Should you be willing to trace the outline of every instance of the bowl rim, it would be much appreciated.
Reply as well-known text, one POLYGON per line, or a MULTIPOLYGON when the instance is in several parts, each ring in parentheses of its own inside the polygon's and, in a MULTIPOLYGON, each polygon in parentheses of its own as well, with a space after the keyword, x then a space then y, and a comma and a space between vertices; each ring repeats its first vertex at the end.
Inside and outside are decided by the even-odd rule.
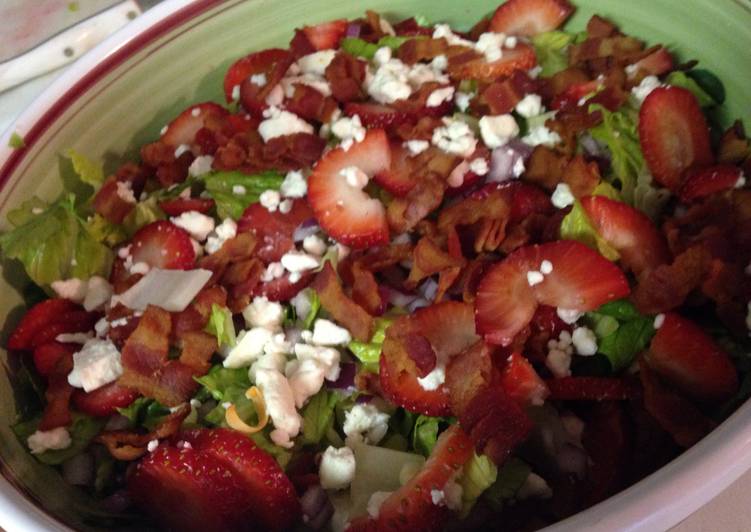
MULTIPOLYGON (((560 532, 586 529, 592 531, 640 531, 665 530, 677 524, 708 502, 736 480, 751 467, 751 402, 747 402, 702 440, 669 463, 627 489, 577 514, 546 528, 547 532, 560 532)), ((231 0, 166 0, 140 16, 95 47, 65 69, 25 110, 21 112, 0 136, 0 191, 4 188, 15 171, 41 137, 72 103, 79 99, 103 77, 155 40, 213 8, 231 0), (19 150, 9 147, 10 136, 16 132, 23 136, 25 146, 19 150)), ((0 462, 0 527, 9 530, 71 530, 49 510, 42 507, 37 497, 27 489, 6 464, 0 462)), ((751 0, 725 0, 740 5, 751 12, 751 0)))

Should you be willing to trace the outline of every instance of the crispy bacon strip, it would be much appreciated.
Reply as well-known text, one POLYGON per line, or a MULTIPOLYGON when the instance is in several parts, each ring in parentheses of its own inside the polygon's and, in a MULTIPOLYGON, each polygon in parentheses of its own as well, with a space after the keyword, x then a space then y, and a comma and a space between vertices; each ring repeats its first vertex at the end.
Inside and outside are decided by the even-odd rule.
POLYGON ((178 432, 184 420, 191 411, 190 405, 184 404, 168 415, 154 431, 145 434, 132 431, 110 431, 104 432, 97 436, 96 441, 103 444, 115 459, 123 461, 132 461, 144 455, 147 451, 148 443, 153 440, 157 440, 169 437, 178 432))
POLYGON ((416 287, 422 280, 434 274, 450 269, 461 268, 464 264, 464 260, 453 257, 448 253, 440 248, 429 237, 422 237, 413 250, 413 264, 408 278, 405 283, 406 287, 411 289, 416 287))
POLYGON ((383 313, 384 309, 384 304, 374 275, 371 270, 366 269, 360 261, 355 261, 352 266, 352 275, 353 279, 352 290, 352 297, 355 302, 366 310, 370 315, 379 315, 383 313))
POLYGON ((193 374, 197 376, 206 374, 211 367, 210 360, 217 348, 216 338, 202 331, 188 331, 182 337, 182 349, 179 361, 183 364, 191 369, 193 374))
POLYGON ((324 268, 317 276, 312 285, 313 289, 317 291, 323 308, 329 312, 335 320, 351 331, 354 338, 361 341, 369 341, 373 330, 373 317, 344 293, 340 282, 330 262, 326 262, 324 268))
POLYGON ((57 363, 52 374, 49 375, 45 396, 47 403, 41 420, 39 426, 39 430, 45 431, 60 427, 69 425, 72 420, 69 407, 70 400, 73 392, 73 388, 68 382, 67 377, 73 368, 73 356, 69 354, 62 357, 57 363))

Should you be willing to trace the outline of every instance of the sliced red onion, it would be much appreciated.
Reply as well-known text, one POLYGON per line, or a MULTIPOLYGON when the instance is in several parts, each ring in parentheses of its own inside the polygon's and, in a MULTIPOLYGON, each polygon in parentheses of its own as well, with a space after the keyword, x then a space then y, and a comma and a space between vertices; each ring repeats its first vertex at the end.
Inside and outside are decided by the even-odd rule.
POLYGON ((105 498, 101 502, 102 508, 109 513, 124 513, 131 505, 131 500, 127 491, 128 490, 122 489, 105 498))
POLYGON ((596 140, 589 134, 584 134, 579 137, 580 142, 582 147, 585 154, 591 157, 605 157, 609 155, 607 150, 603 150, 596 140))
POLYGON ((326 492, 321 486, 317 485, 310 486, 300 498, 300 503, 303 514, 303 520, 309 529, 316 530, 320 530, 329 522, 334 512, 334 508, 326 492))
POLYGON ((395 289, 392 287, 384 285, 382 289, 386 296, 386 298, 389 304, 402 308, 406 308, 411 303, 417 299, 419 295, 411 294, 407 294, 395 289))
POLYGON ((356 404, 367 404, 373 401, 374 397, 374 396, 366 394, 360 394, 356 399, 356 404))
POLYGON ((520 141, 513 140, 505 145, 493 150, 491 158, 490 170, 487 176, 487 182, 502 182, 519 177, 519 165, 523 165, 527 158, 531 155, 532 147, 520 141))
POLYGON ((413 312, 419 308, 430 306, 430 301, 421 297, 416 299, 406 307, 409 312, 413 312))
POLYGON ((340 374, 338 379, 333 382, 327 383, 329 388, 338 389, 348 389, 354 387, 354 381, 356 373, 356 365, 353 363, 345 363, 340 363, 340 374))
POLYGON ((62 475, 64 480, 69 484, 75 486, 89 486, 93 485, 95 476, 94 467, 94 459, 92 455, 88 453, 82 453, 74 456, 62 464, 62 475))
POLYGON ((293 238, 294 242, 299 242, 303 241, 305 237, 316 234, 319 230, 319 227, 315 219, 309 219, 304 222, 298 226, 295 230, 293 234, 293 238))
POLYGON ((570 443, 565 443, 560 449, 557 454, 556 459, 557 464, 561 472, 574 474, 581 478, 585 477, 588 461, 587 453, 582 449, 570 443))
POLYGON ((115 414, 110 417, 105 426, 103 430, 107 431, 122 430, 127 429, 130 425, 130 421, 127 417, 120 414, 115 414))
POLYGON ((347 36, 345 37, 352 37, 356 38, 360 36, 361 30, 361 25, 357 23, 350 23, 347 27, 345 35, 347 36))
POLYGON ((425 281, 418 287, 418 291, 421 296, 425 299, 431 301, 434 299, 438 289, 438 283, 434 279, 430 278, 425 281))

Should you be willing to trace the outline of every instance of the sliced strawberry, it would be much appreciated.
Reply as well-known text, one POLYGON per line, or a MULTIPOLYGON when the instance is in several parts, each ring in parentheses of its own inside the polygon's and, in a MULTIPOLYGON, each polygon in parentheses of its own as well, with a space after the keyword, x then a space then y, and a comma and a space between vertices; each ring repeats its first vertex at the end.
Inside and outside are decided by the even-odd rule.
POLYGON ((254 442, 239 432, 226 429, 205 430, 197 429, 181 434, 182 439, 191 444, 196 451, 214 457, 234 476, 241 480, 247 500, 253 509, 252 521, 259 529, 273 531, 290 530, 301 516, 300 505, 292 484, 273 457, 256 446, 254 442))
POLYGON ((267 298, 271 301, 280 301, 285 302, 290 300, 313 281, 314 277, 312 274, 308 273, 303 275, 295 282, 290 281, 290 274, 286 274, 279 278, 259 284, 253 291, 253 296, 263 296, 267 298))
POLYGON ((412 116, 407 112, 388 105, 369 103, 349 102, 344 105, 344 113, 348 116, 359 115, 361 122, 366 128, 377 129, 381 129, 395 127, 413 120, 412 116))
POLYGON ((645 356, 649 366, 684 393, 701 400, 721 401, 733 397, 738 387, 738 379, 736 370, 727 353, 715 343, 713 339, 694 323, 674 313, 667 313, 663 323, 657 331, 645 356))
POLYGON ((579 106, 581 99, 593 93, 601 87, 601 83, 595 80, 573 84, 569 86, 562 92, 555 96, 551 104, 551 109, 559 110, 565 108, 571 108, 579 106))
POLYGON ((254 203, 249 206, 238 221, 238 232, 252 232, 256 237, 258 244, 256 255, 267 263, 279 261, 284 254, 294 248, 293 233, 300 225, 313 219, 313 212, 307 202, 302 199, 293 200, 290 212, 284 213, 278 210, 271 212, 259 203, 254 203))
POLYGON ((79 307, 67 299, 48 299, 37 304, 24 314, 23 318, 10 335, 7 346, 8 349, 30 349, 40 344, 34 340, 37 334, 49 325, 55 322, 64 314, 78 309, 79 307))
POLYGON ((541 405, 550 393, 545 383, 539 376, 527 359, 522 355, 518 353, 514 353, 508 357, 501 375, 501 384, 506 394, 516 401, 520 404, 525 406, 530 404, 537 405, 541 405))
POLYGON ((163 201, 159 203, 159 207, 169 216, 178 216, 184 212, 195 211, 205 214, 209 212, 214 207, 215 203, 213 199, 207 198, 184 198, 178 197, 173 199, 163 201))
POLYGON ((179 115, 167 126, 166 131, 162 134, 161 139, 163 143, 173 147, 177 147, 181 145, 193 145, 196 141, 196 136, 197 132, 213 121, 223 121, 230 113, 218 104, 211 102, 205 102, 190 106, 179 115))
POLYGON ((373 177, 374 181, 390 193, 398 197, 404 197, 414 187, 417 182, 412 175, 414 169, 412 162, 413 160, 411 152, 401 143, 391 142, 391 165, 389 169, 378 173, 373 177))
POLYGON ((340 40, 344 37, 348 24, 346 19, 339 19, 312 26, 305 26, 302 30, 308 40, 316 50, 334 49, 338 48, 340 40))
MULTIPOLYGON (((229 67, 225 76, 223 86, 227 103, 232 103, 234 88, 240 86, 251 76, 255 74, 263 74, 267 77, 265 85, 256 85, 259 93, 264 92, 263 97, 257 100, 262 103, 266 96, 279 80, 270 80, 275 71, 277 65, 291 64, 291 54, 286 50, 274 48, 252 53, 238 60, 229 67)), ((285 72, 281 72, 282 77, 285 72)))
POLYGON ((610 199, 603 196, 589 196, 581 199, 581 205, 603 239, 620 253, 622 264, 633 271, 637 276, 645 271, 653 269, 663 264, 669 263, 671 259, 664 236, 644 213, 622 202, 610 199))
POLYGON ((236 531, 248 529, 254 512, 255 502, 245 491, 242 479, 225 465, 223 461, 211 454, 185 446, 179 448, 174 444, 165 441, 154 451, 146 455, 130 472, 127 479, 128 492, 133 502, 156 519, 165 529, 201 532, 208 530, 227 530, 236 531))
POLYGON ((343 170, 356 170, 371 177, 390 168, 391 162, 391 155, 387 136, 383 130, 370 130, 364 140, 353 145, 346 151, 341 148, 334 149, 323 156, 308 179, 308 200, 321 227, 333 238, 346 245, 359 248, 388 243, 389 233, 384 206, 379 200, 368 196, 366 192, 357 187, 350 185, 343 170))
POLYGON ((41 376, 46 377, 50 376, 53 372, 61 359, 66 356, 72 356, 79 348, 78 344, 62 343, 53 341, 37 346, 33 352, 33 359, 34 365, 37 371, 41 376))
POLYGON ((489 269, 479 284, 476 301, 476 318, 477 330, 490 343, 508 345, 516 334, 530 322, 538 305, 542 304, 581 311, 593 310, 606 302, 625 297, 629 292, 628 282, 621 270, 598 253, 575 241, 558 241, 545 244, 528 246, 519 249, 489 269), (538 283, 534 283, 540 272, 543 261, 549 261, 553 269, 538 283), (530 286, 531 279, 534 285, 530 286))
POLYGON ((97 417, 104 417, 112 415, 116 413, 118 408, 123 408, 129 406, 140 395, 135 390, 121 386, 114 382, 87 393, 82 390, 76 390, 73 395, 72 400, 75 408, 85 414, 97 417))
POLYGON ((460 79, 474 79, 491 82, 500 78, 511 76, 517 70, 528 70, 536 66, 537 62, 534 47, 525 43, 518 43, 515 48, 503 49, 502 58, 492 62, 487 62, 483 56, 478 56, 474 52, 470 55, 463 54, 450 58, 448 70, 452 77, 460 79))
POLYGON ((674 66, 673 58, 669 51, 661 46, 652 53, 644 57, 632 65, 635 67, 635 72, 642 71, 648 75, 661 76, 673 70, 674 66))
POLYGON ((432 452, 424 466, 410 481, 388 497, 381 505, 376 519, 360 518, 351 523, 348 532, 397 530, 404 531, 429 531, 441 529, 450 514, 445 504, 437 504, 433 502, 434 491, 442 492, 448 483, 453 480, 473 454, 473 444, 465 432, 457 425, 453 425, 440 435, 432 452))
POLYGON ((445 366, 451 358, 476 342, 479 338, 475 333, 471 306, 465 303, 453 302, 442 302, 417 310, 414 314, 400 318, 388 328, 380 362, 380 382, 385 397, 408 410, 429 415, 445 415, 450 411, 448 392, 443 384, 432 390, 427 390, 421 386, 418 380, 419 371, 408 349, 410 342, 409 337, 417 335, 428 341, 435 354, 437 362, 445 366))
POLYGON ((154 268, 171 269, 191 269, 195 262, 195 253, 190 236, 184 229, 180 228, 168 221, 160 220, 151 223, 138 230, 132 239, 131 254, 134 263, 143 262, 154 268))
POLYGON ((652 174, 659 183, 676 192, 680 188, 684 171, 693 166, 712 165, 713 157, 710 146, 709 128, 696 97, 688 90, 678 87, 659 87, 651 92, 644 101, 640 110, 638 129, 641 147, 647 164, 652 174))
POLYGON ((744 181, 741 180, 743 173, 742 169, 736 166, 727 164, 722 164, 689 171, 678 193, 681 200, 685 203, 690 203, 716 193, 725 191, 733 188, 744 181))
POLYGON ((567 400, 608 401, 633 399, 637 392, 636 388, 622 379, 601 377, 562 377, 545 381, 550 392, 550 400, 567 400))
POLYGON ((510 35, 532 36, 556 29, 573 13, 574 9, 567 0, 508 0, 497 8, 490 22, 490 31, 510 35))
POLYGON ((8 349, 33 349, 41 345, 54 341, 58 335, 66 333, 74 333, 90 331, 100 315, 85 311, 70 301, 59 299, 49 299, 36 305, 26 313, 10 337, 7 345, 8 349))

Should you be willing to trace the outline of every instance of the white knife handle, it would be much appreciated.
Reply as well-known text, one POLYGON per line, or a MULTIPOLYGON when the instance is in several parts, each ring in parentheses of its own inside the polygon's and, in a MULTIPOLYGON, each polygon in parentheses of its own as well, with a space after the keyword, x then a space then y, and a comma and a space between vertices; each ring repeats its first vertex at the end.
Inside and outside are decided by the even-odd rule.
POLYGON ((127 0, 82 21, 56 35, 32 49, 14 58, 0 64, 0 92, 61 67, 73 61, 130 21, 134 16, 142 12, 135 0, 127 0))

